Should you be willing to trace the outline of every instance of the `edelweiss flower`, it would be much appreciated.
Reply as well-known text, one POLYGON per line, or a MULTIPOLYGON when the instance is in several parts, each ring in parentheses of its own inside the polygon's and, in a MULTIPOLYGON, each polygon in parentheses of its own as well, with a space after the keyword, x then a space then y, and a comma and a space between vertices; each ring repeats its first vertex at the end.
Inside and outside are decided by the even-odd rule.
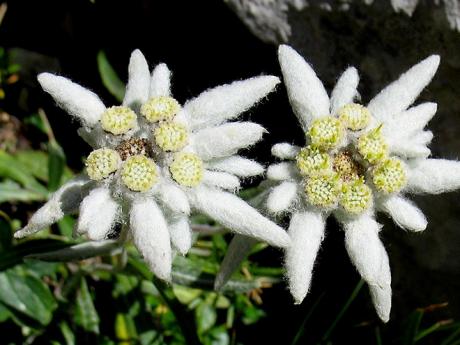
POLYGON ((291 237, 292 245, 287 249, 285 261, 290 290, 296 302, 300 304, 308 292, 315 258, 324 236, 325 219, 332 214, 344 227, 346 248, 351 260, 364 280, 368 283, 373 302, 380 319, 388 322, 391 306, 391 277, 388 256, 379 238, 380 224, 375 221, 375 212, 384 212, 392 218, 398 226, 411 231, 421 231, 426 228, 427 222, 422 212, 411 202, 405 198, 406 194, 439 193, 460 187, 460 162, 427 158, 431 152, 427 147, 433 136, 430 131, 424 131, 425 124, 434 116, 437 106, 433 103, 425 103, 408 108, 431 80, 439 65, 439 56, 434 55, 417 64, 380 92, 366 107, 353 102, 357 95, 358 75, 355 68, 349 67, 339 79, 329 98, 321 82, 306 61, 289 46, 280 46, 279 59, 291 105, 306 135, 306 145, 302 148, 285 143, 274 145, 272 151, 273 155, 286 161, 270 166, 267 172, 268 179, 280 183, 271 189, 266 205, 269 211, 276 214, 288 211, 291 215, 288 233, 291 237))
POLYGON ((189 218, 191 208, 208 215, 233 231, 282 247, 289 245, 289 237, 283 230, 233 194, 224 190, 236 191, 239 187, 239 178, 261 174, 264 170, 260 164, 237 155, 238 150, 250 146, 262 138, 264 128, 252 122, 225 122, 237 117, 272 91, 279 82, 278 77, 262 76, 214 88, 189 101, 182 107, 170 94, 170 72, 164 64, 157 65, 151 76, 146 60, 139 50, 132 53, 129 65, 129 80, 122 105, 107 108, 95 94, 65 78, 47 73, 40 74, 38 79, 44 90, 50 94, 61 107, 81 122, 79 133, 94 149, 86 159, 86 174, 71 181, 59 189, 44 206, 33 215, 26 227, 16 233, 15 237, 23 237, 49 226, 80 205, 80 213, 76 230, 80 234, 86 234, 92 241, 118 236, 123 239, 132 239, 154 273, 161 279, 170 280, 172 255, 170 241, 181 254, 187 253, 192 242, 189 218), (121 225, 121 235, 115 232, 121 225))

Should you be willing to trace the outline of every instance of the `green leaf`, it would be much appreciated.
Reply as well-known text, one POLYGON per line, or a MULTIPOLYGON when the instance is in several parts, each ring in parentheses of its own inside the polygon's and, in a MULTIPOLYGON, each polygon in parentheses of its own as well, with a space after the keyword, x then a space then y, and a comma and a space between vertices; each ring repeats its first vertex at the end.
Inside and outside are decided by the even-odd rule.
POLYGON ((42 201, 46 201, 46 194, 23 188, 18 184, 10 180, 3 181, 5 182, 0 182, 0 203, 7 202, 14 202, 18 201, 23 202, 42 201))
POLYGON ((118 312, 115 319, 115 334, 120 345, 129 345, 134 343, 132 342, 138 338, 135 324, 132 318, 128 315, 123 314, 118 312))
POLYGON ((109 62, 104 51, 99 51, 97 58, 98 68, 103 84, 112 95, 120 102, 123 100, 125 92, 125 85, 120 79, 115 71, 109 62))
POLYGON ((210 340, 209 344, 212 345, 229 345, 230 343, 230 338, 224 326, 220 326, 211 330, 209 334, 210 340))
POLYGON ((115 240, 107 240, 103 241, 90 241, 47 252, 42 252, 28 255, 26 259, 36 259, 44 261, 53 261, 64 262, 80 260, 102 255, 107 255, 120 247, 120 243, 115 240))
POLYGON ((26 167, 28 172, 37 178, 43 181, 48 181, 48 156, 45 152, 41 151, 27 150, 23 150, 25 151, 20 151, 15 154, 15 158, 26 167))
POLYGON ((67 215, 62 218, 62 219, 58 221, 57 225, 61 234, 62 235, 68 238, 72 238, 73 234, 73 230, 75 225, 75 219, 71 216, 67 215))
POLYGON ((65 344, 68 345, 74 345, 76 344, 75 340, 75 336, 72 331, 70 327, 67 322, 63 321, 59 324, 59 327, 65 340, 65 344))
POLYGON ((74 319, 77 325, 81 326, 86 331, 94 333, 99 334, 99 317, 93 303, 91 295, 89 291, 86 279, 82 277, 79 290, 77 292, 77 297, 75 315, 74 319))
POLYGON ((17 245, 10 248, 4 251, 0 251, 0 271, 3 271, 15 265, 22 263, 25 256, 32 254, 40 253, 64 248, 72 244, 64 242, 60 240, 52 239, 37 239, 35 240, 30 240, 22 242, 17 245))
POLYGON ((20 275, 12 271, 8 271, 0 273, 0 302, 13 309, 28 316, 43 325, 47 325, 52 320, 52 312, 57 308, 57 304, 53 296, 46 285, 40 280, 33 276, 27 275, 20 275))
POLYGON ((48 189, 51 191, 55 191, 61 185, 61 181, 63 174, 66 161, 65 155, 60 145, 55 141, 51 141, 48 145, 48 152, 49 156, 48 165, 48 189))
POLYGON ((31 190, 47 196, 47 190, 39 183, 37 181, 32 174, 29 173, 27 167, 19 161, 12 156, 3 151, 0 151, 0 177, 4 177, 9 178, 19 183, 24 187, 31 190))
POLYGON ((199 335, 204 333, 213 327, 216 321, 217 317, 216 311, 214 307, 210 304, 206 303, 201 303, 196 310, 196 318, 198 330, 199 335))

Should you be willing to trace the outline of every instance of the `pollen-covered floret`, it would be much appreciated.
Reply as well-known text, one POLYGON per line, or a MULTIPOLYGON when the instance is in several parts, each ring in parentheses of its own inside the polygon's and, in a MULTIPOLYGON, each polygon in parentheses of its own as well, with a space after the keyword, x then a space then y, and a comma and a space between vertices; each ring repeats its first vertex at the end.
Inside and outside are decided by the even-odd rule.
POLYGON ((157 182, 158 178, 158 172, 157 167, 154 161, 146 156, 140 155, 130 156, 123 164, 121 175, 122 182, 132 191, 144 192, 148 190, 157 182))
POLYGON ((342 192, 339 203, 347 212, 354 214, 359 214, 368 209, 371 204, 372 200, 372 192, 370 188, 365 183, 363 177, 358 179, 347 183, 342 184, 342 192))
POLYGON ((310 177, 305 184, 305 192, 309 202, 313 205, 323 207, 331 207, 337 204, 339 198, 340 192, 340 180, 336 174, 321 174, 310 177))
POLYGON ((346 127, 354 131, 360 130, 365 128, 369 124, 371 117, 370 111, 365 107, 359 104, 351 103, 345 105, 339 109, 338 114, 339 119, 341 120, 346 127))
POLYGON ((171 122, 164 122, 159 125, 154 131, 154 136, 155 142, 162 150, 167 151, 178 151, 186 145, 188 141, 188 133, 187 128, 183 125, 179 123, 171 122))
POLYGON ((166 96, 159 96, 150 98, 147 102, 143 104, 140 111, 143 116, 150 122, 156 122, 164 120, 170 120, 178 113, 180 109, 180 105, 174 98, 166 96))
POLYGON ((363 135, 359 137, 357 147, 359 152, 365 160, 372 164, 375 164, 387 158, 388 152, 388 146, 381 132, 382 128, 382 124, 380 126, 363 135))
POLYGON ((196 155, 192 153, 188 152, 181 152, 175 154, 173 161, 169 167, 172 177, 175 181, 181 185, 188 187, 193 187, 198 185, 201 181, 203 177, 203 163, 201 159, 196 155))
POLYGON ((331 162, 330 158, 328 154, 313 146, 309 144, 309 146, 302 148, 296 158, 297 167, 302 175, 307 176, 317 173, 321 172, 326 171, 331 168, 331 162))
POLYGON ((104 130, 111 133, 115 135, 119 135, 123 134, 136 127, 136 123, 137 117, 134 111, 127 107, 121 106, 114 106, 109 108, 102 114, 101 119, 101 125, 104 130))
POLYGON ((407 180, 405 168, 401 160, 394 158, 387 159, 377 166, 376 166, 372 172, 372 176, 373 182, 377 190, 387 193, 395 193, 400 191, 405 185, 407 180))
POLYGON ((327 116, 322 118, 316 119, 312 124, 308 132, 312 145, 324 149, 331 149, 337 147, 341 143, 344 136, 345 131, 343 126, 341 122, 336 118, 331 116, 327 116))
POLYGON ((88 175, 90 179, 98 181, 108 177, 108 176, 116 171, 121 161, 119 154, 114 150, 105 148, 101 148, 91 152, 87 158, 86 163, 86 170, 88 175))

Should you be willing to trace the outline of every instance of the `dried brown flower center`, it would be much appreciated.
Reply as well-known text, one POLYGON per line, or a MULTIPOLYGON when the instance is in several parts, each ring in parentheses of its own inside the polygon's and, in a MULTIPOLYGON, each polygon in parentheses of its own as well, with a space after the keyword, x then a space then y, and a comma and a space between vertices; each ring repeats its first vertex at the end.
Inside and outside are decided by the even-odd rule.
POLYGON ((120 143, 115 149, 119 154, 122 160, 126 160, 128 158, 132 156, 139 155, 150 156, 150 150, 148 140, 143 138, 131 138, 120 143))

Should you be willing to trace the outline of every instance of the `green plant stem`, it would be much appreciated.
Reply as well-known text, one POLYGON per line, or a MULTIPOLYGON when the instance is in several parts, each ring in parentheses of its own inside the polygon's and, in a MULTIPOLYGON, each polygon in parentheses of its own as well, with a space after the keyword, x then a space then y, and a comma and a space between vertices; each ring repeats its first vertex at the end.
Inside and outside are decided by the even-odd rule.
POLYGON ((358 295, 360 291, 364 284, 364 280, 361 279, 356 286, 348 299, 334 320, 321 339, 320 343, 326 342, 328 340, 336 326, 350 306, 353 301, 358 295))
POLYGON ((292 342, 291 341, 291 345, 296 345, 300 339, 300 338, 303 334, 305 330, 305 326, 307 322, 310 318, 313 313, 314 312, 321 301, 325 294, 325 292, 323 292, 315 302, 306 315, 294 338, 292 342))
POLYGON ((201 344, 196 331, 197 327, 196 327, 193 315, 187 312, 177 300, 167 284, 164 282, 158 279, 146 268, 136 263, 136 261, 129 257, 128 261, 131 266, 145 279, 153 282, 161 297, 173 314, 180 328, 185 339, 185 343, 188 345, 199 345, 201 344))

